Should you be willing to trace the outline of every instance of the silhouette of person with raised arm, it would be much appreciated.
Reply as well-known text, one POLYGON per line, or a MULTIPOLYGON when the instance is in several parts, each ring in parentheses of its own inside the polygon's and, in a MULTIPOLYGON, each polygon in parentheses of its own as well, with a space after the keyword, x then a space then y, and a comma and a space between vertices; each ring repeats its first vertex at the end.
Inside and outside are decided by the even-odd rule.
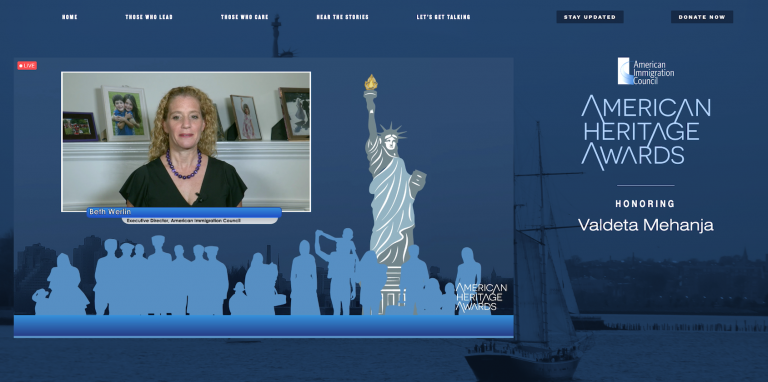
MULTIPOLYGON (((108 255, 98 260, 95 272, 95 278, 96 284, 94 288, 94 302, 97 315, 103 315, 110 304, 114 305, 114 300, 121 286, 118 277, 124 270, 120 269, 119 261, 115 254, 117 247, 117 241, 113 239, 109 239, 103 242, 108 255)), ((115 314, 113 305, 110 309, 110 314, 115 314)))
POLYGON ((354 252, 354 246, 351 242, 351 229, 349 239, 344 238, 340 239, 333 238, 319 230, 316 230, 316 254, 328 263, 328 278, 331 279, 331 299, 333 306, 334 315, 349 314, 349 301, 356 297, 356 291, 354 285, 357 282, 355 272, 358 262, 357 256, 354 252), (330 238, 336 242, 336 250, 329 255, 322 251, 320 244, 320 236, 325 236, 330 238))
POLYGON ((85 315, 85 309, 90 302, 80 289, 79 284, 81 280, 78 269, 71 265, 68 255, 61 253, 57 259, 57 266, 51 269, 48 279, 51 292, 48 297, 49 314, 64 315, 85 315))
POLYGON ((249 298, 249 304, 251 304, 251 313, 257 315, 275 315, 274 307, 279 303, 275 288, 278 272, 276 264, 263 264, 263 257, 260 253, 256 253, 253 257, 252 261, 246 274, 245 283, 246 293, 249 298))
POLYGON ((253 314, 250 312, 251 308, 249 299, 244 293, 244 287, 242 282, 238 282, 234 289, 235 293, 229 298, 229 308, 232 315, 248 315, 253 314))
MULTIPOLYGON (((469 247, 464 247, 461 254, 463 263, 458 266, 456 282, 456 286, 458 295, 457 302, 459 302, 462 308, 458 310, 460 315, 471 313, 476 313, 470 311, 469 306, 472 302, 473 298, 476 294, 476 285, 481 282, 481 265, 473 259, 473 252, 469 247)), ((471 310, 480 310, 480 306, 473 306, 471 310)))
POLYGON ((381 291, 384 287, 387 281, 387 265, 378 263, 375 251, 369 251, 364 254, 362 259, 359 263, 356 272, 356 278, 360 285, 360 303, 362 306, 362 315, 378 315, 379 307, 382 297, 381 291))
POLYGON ((294 258, 292 262, 290 282, 291 282, 291 315, 320 315, 317 288, 316 263, 314 258, 310 253, 310 243, 306 240, 302 240, 299 249, 300 255, 294 258))
POLYGON ((205 311, 205 295, 208 286, 205 281, 207 272, 207 262, 203 257, 205 248, 201 245, 195 245, 193 248, 193 260, 190 264, 188 272, 188 301, 187 312, 191 315, 199 315, 210 314, 205 311))
POLYGON ((442 314, 447 315, 455 315, 457 299, 455 292, 455 288, 453 283, 447 283, 445 286, 445 293, 442 297, 441 304, 442 314))
POLYGON ((418 258, 420 251, 418 245, 412 245, 407 249, 410 254, 410 259, 402 265, 401 270, 400 286, 403 288, 404 300, 407 314, 417 314, 418 307, 423 305, 421 300, 426 283, 429 278, 429 275, 426 263, 418 258))
POLYGON ((223 304, 227 297, 229 286, 227 267, 217 259, 218 247, 214 246, 208 246, 204 248, 208 258, 207 266, 208 270, 208 286, 205 293, 207 304, 206 303, 207 314, 219 315, 223 315, 223 304))
POLYGON ((182 245, 175 245, 174 250, 175 258, 172 263, 172 272, 168 275, 172 278, 170 283, 172 296, 172 302, 171 311, 172 315, 186 315, 188 295, 188 285, 190 282, 189 275, 191 262, 184 257, 184 250, 182 245))
POLYGON ((323 231, 318 230, 320 236, 323 236, 331 240, 336 242, 336 252, 341 254, 345 254, 349 253, 354 254, 357 259, 356 249, 353 240, 353 231, 349 228, 345 228, 341 238, 336 238, 323 232, 323 231))

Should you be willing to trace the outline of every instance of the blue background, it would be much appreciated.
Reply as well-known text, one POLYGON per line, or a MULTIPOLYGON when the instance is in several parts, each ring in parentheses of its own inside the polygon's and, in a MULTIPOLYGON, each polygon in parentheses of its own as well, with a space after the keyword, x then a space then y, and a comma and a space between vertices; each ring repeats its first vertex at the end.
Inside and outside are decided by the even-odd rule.
MULTIPOLYGON (((58 173, 58 163, 45 160, 54 154, 30 150, 54 138, 32 134, 29 128, 58 125, 58 67, 43 67, 46 57, 87 57, 91 69, 104 64, 95 57, 119 57, 124 66, 109 70, 137 70, 150 66, 170 71, 209 68, 240 70, 249 62, 237 58, 270 57, 273 31, 267 21, 219 21, 221 12, 281 13, 280 47, 296 49, 299 59, 246 66, 248 70, 300 68, 302 59, 326 57, 368 57, 357 73, 349 73, 350 84, 313 75, 313 92, 325 87, 327 104, 314 94, 313 115, 360 132, 362 137, 349 138, 350 151, 337 149, 341 142, 313 137, 313 176, 320 159, 330 166, 343 164, 355 177, 327 171, 328 180, 363 189, 369 180, 363 150, 365 118, 351 124, 349 111, 329 112, 349 105, 355 114, 364 109, 360 84, 372 71, 382 83, 377 104, 384 120, 416 125, 417 113, 435 113, 435 109, 407 114, 408 86, 377 75, 394 64, 379 57, 514 57, 514 118, 517 142, 532 142, 535 121, 541 120, 545 171, 585 171, 584 175, 550 181, 560 192, 553 199, 555 216, 566 225, 576 224, 576 217, 645 217, 646 211, 614 211, 614 199, 675 199, 676 208, 658 215, 715 221, 716 232, 703 235, 695 233, 582 233, 579 229, 561 234, 572 244, 568 253, 589 259, 632 255, 656 259, 713 259, 747 250, 751 255, 768 253, 766 240, 766 149, 766 72, 760 68, 766 58, 764 17, 768 8, 766 2, 683 1, 618 3, 611 1, 571 2, 494 1, 477 4, 455 1, 394 1, 375 3, 340 1, 332 3, 301 1, 249 4, 220 2, 191 6, 186 1, 158 5, 140 1, 111 4, 93 1, 48 5, 13 3, 5 6, 8 18, 3 28, 6 71, 1 76, 0 113, 16 122, 0 143, 6 178, 26 182, 27 188, 15 188, 17 197, 49 182, 35 172, 12 175, 11 161, 36 163, 45 174, 58 173), (579 165, 584 152, 582 110, 590 93, 599 98, 712 98, 713 116, 702 120, 699 142, 687 142, 683 166, 624 166, 601 172, 596 164, 579 165), (677 74, 653 88, 616 85, 616 57, 666 62, 677 74), (15 60, 38 60, 42 68, 36 72, 18 73, 56 90, 52 94, 26 93, 26 110, 12 110, 15 60), (556 10, 619 8, 625 11, 624 24, 556 24, 556 10), (734 24, 671 24, 670 11, 685 9, 734 9, 734 24), (174 13, 175 21, 129 22, 119 19, 124 10, 174 13), (471 21, 416 21, 416 13, 472 13, 471 21), (315 13, 370 13, 369 21, 316 21, 315 13), (616 189, 616 183, 675 183, 675 189, 616 189), (59 21, 61 13, 78 13, 78 22, 59 21), (18 141, 34 141, 13 149, 11 135, 18 141), (354 163, 339 157, 341 152, 355 155, 354 163), (116 48, 126 39, 129 53, 116 48), (158 58, 185 57, 180 63, 158 58), (32 107, 42 96, 49 100, 32 107)), ((415 207, 421 225, 428 218, 427 196, 437 203, 434 171, 415 149, 424 147, 423 130, 410 128, 401 152, 409 169, 417 168, 429 174, 428 184, 415 207)), ((10 230, 14 199, 20 208, 44 208, 58 222, 58 187, 43 200, 15 200, 11 186, 0 189, 0 229, 10 230)), ((80 240, 82 236, 37 231, 16 211, 16 247, 37 243, 69 251, 63 240, 80 240)), ((324 220, 323 226, 370 226, 369 208, 365 203, 355 212, 357 219, 324 220)), ((121 239, 129 233, 143 244, 156 229, 120 225, 107 228, 121 239)), ((313 181, 313 214, 332 210, 343 196, 316 197, 313 181)), ((305 237, 318 226, 283 217, 277 227, 289 227, 305 237)), ((529 144, 516 146, 517 164, 530 163, 536 152, 529 144)), ((496 242, 497 247, 480 253, 504 253, 504 241, 476 231, 475 240, 496 242)), ((168 244, 183 241, 182 235, 170 234, 168 244)), ((360 228, 355 239, 364 241, 366 228, 360 228)), ((496 80, 484 87, 499 90, 496 80)), ((418 226, 416 240, 426 239, 418 226)), ((279 236, 282 231, 264 233, 270 237, 279 236)), ((207 231, 193 234, 221 236, 207 231)))

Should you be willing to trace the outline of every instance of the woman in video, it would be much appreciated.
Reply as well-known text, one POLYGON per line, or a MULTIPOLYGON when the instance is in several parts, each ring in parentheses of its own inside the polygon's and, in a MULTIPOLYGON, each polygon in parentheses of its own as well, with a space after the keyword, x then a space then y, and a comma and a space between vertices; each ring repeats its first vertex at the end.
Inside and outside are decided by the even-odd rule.
POLYGON ((190 86, 173 88, 162 98, 157 110, 149 153, 149 162, 133 172, 119 191, 129 207, 241 207, 244 194, 247 188, 233 166, 212 157, 216 155, 216 111, 210 98, 203 91, 190 86))

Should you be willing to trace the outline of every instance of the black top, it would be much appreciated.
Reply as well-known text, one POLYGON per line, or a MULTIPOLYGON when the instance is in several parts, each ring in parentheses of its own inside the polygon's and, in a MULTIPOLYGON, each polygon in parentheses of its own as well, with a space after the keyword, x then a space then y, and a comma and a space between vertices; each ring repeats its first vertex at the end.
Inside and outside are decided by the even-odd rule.
POLYGON ((178 190, 169 174, 160 159, 158 158, 139 168, 133 172, 119 191, 121 195, 135 207, 236 207, 242 200, 247 187, 237 173, 234 167, 221 160, 209 157, 207 167, 198 199, 190 206, 178 190))

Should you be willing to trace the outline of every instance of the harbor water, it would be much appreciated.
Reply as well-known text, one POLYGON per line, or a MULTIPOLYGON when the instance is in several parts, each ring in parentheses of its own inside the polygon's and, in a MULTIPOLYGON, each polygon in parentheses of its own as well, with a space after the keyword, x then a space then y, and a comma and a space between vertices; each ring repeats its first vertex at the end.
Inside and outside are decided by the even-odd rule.
MULTIPOLYGON (((13 339, 12 326, 0 326, 0 367, 3 381, 178 381, 201 380, 220 381, 301 380, 324 381, 475 381, 474 377, 464 358, 466 347, 473 347, 477 340, 406 339, 266 339, 252 343, 227 343, 225 339, 13 339)), ((768 375, 768 333, 729 332, 643 331, 594 331, 595 346, 583 358, 574 376, 575 381, 764 381, 768 375)), ((605 315, 606 323, 625 322, 639 322, 648 317, 605 315)), ((683 316, 692 323, 705 323, 703 316, 683 316)), ((763 317, 745 319, 762 321, 763 317)))

